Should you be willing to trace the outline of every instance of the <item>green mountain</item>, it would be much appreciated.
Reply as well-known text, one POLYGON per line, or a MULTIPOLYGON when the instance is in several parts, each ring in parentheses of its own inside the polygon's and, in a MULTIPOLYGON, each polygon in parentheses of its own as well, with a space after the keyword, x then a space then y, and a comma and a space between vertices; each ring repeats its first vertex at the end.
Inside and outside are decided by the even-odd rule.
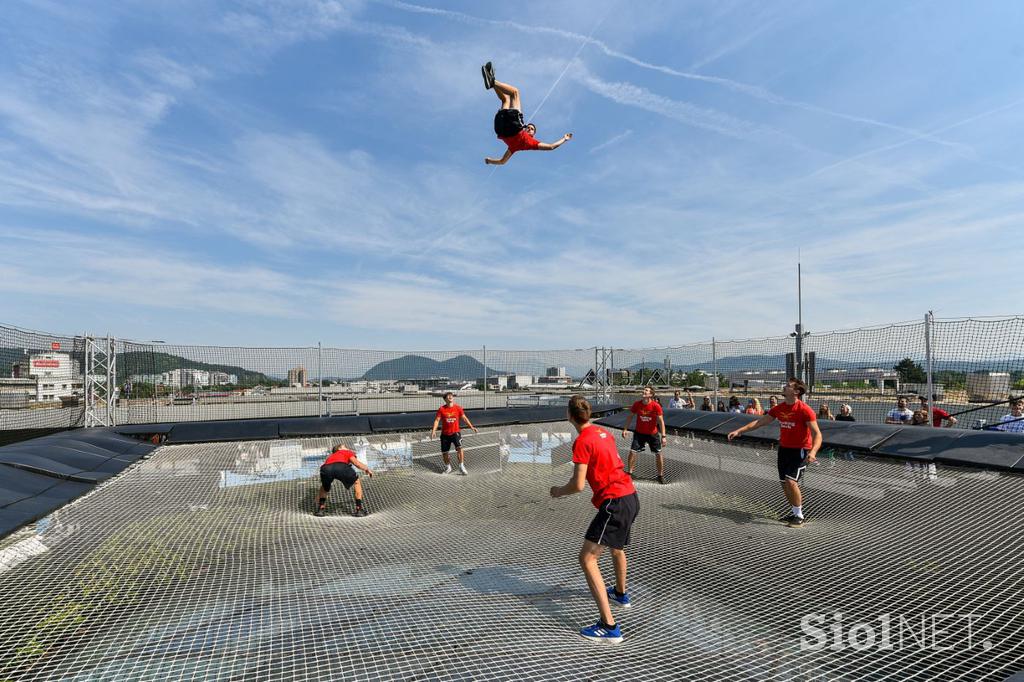
MULTIPOLYGON (((460 355, 444 361, 438 361, 418 355, 407 355, 402 357, 381 362, 367 371, 362 378, 366 380, 376 380, 423 379, 443 377, 459 381, 470 381, 484 378, 484 368, 482 363, 468 355, 460 355)), ((487 376, 495 376, 505 373, 487 368, 487 376)))

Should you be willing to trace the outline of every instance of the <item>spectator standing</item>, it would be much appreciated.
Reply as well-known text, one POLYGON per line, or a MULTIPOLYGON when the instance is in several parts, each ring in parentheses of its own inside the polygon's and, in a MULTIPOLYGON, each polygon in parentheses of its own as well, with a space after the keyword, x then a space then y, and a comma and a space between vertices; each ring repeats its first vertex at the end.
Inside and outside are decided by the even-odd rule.
MULTIPOLYGON (((957 424, 958 420, 946 411, 934 405, 937 399, 937 395, 933 393, 932 398, 933 405, 932 410, 933 427, 937 428, 941 428, 944 421, 948 422, 948 427, 951 428, 957 424)), ((920 408, 927 413, 929 408, 929 404, 926 396, 919 396, 920 408)))
POLYGON ((759 399, 755 398, 748 399, 748 404, 745 413, 760 416, 764 414, 764 411, 761 406, 759 399))
POLYGON ((700 408, 701 411, 715 411, 714 405, 712 404, 711 397, 705 395, 703 398, 702 404, 700 408))
POLYGON ((716 410, 719 412, 727 412, 726 406, 724 400, 720 400, 717 402, 717 406, 716 410))
POLYGON ((994 428, 998 430, 1007 432, 1024 433, 1024 399, 1018 398, 1011 403, 1011 412, 1001 417, 1000 424, 994 428))
POLYGON ((729 401, 729 407, 728 411, 731 413, 744 413, 744 410, 742 406, 738 397, 732 396, 729 401))
POLYGON ((885 424, 909 424, 913 419, 914 411, 908 408, 908 400, 904 397, 900 397, 897 402, 897 407, 889 411, 885 419, 885 424))
POLYGON ((822 403, 818 411, 817 416, 818 420, 836 420, 830 409, 828 403, 822 403))
POLYGON ((838 421, 847 421, 852 422, 856 421, 855 417, 852 414, 852 407, 848 404, 845 403, 841 405, 840 412, 835 418, 838 421))
POLYGON ((928 411, 921 409, 913 411, 910 425, 919 426, 924 426, 928 424, 928 411))

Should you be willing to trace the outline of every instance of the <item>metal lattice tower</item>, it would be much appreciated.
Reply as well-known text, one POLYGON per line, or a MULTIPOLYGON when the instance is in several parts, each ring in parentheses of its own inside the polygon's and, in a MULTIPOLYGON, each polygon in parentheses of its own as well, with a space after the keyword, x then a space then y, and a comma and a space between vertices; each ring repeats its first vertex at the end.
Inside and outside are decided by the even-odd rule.
POLYGON ((117 389, 116 356, 113 337, 96 338, 86 335, 84 339, 85 343, 85 359, 84 376, 85 406, 84 427, 111 426, 115 425, 114 407, 117 389))

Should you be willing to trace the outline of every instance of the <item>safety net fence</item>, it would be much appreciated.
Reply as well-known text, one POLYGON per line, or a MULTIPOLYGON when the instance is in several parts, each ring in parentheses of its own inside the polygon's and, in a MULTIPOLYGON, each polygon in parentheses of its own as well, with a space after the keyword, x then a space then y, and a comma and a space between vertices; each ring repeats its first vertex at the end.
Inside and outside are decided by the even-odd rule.
POLYGON ((643 386, 654 386, 665 407, 676 389, 697 408, 743 411, 767 409, 788 376, 798 376, 808 384, 807 402, 825 419, 843 417, 878 424, 890 419, 928 424, 929 415, 944 427, 1024 430, 1024 411, 1014 412, 1013 400, 1024 393, 1024 317, 937 320, 928 315, 921 320, 851 330, 794 334, 746 340, 715 340, 671 347, 622 349, 603 346, 561 350, 380 351, 337 348, 318 343, 296 348, 225 347, 130 341, 112 337, 55 335, 0 325, 0 438, 15 439, 15 434, 80 426, 402 412, 435 409, 443 392, 453 391, 465 409, 563 404, 568 393, 582 392, 620 402, 631 400, 643 386))
MULTIPOLYGON (((352 494, 335 486, 326 518, 312 516, 319 464, 335 439, 168 446, 44 520, 7 539, 0 555, 0 680, 419 680, 518 679, 741 680, 1000 680, 1023 668, 1024 532, 1019 522, 1024 478, 1000 473, 891 461, 842 453, 824 454, 804 479, 808 524, 795 530, 777 521, 785 511, 772 449, 671 435, 665 451, 667 484, 655 483, 652 457, 642 454, 636 478, 641 507, 628 551, 631 609, 616 612, 626 639, 614 647, 587 642, 576 632, 598 618, 575 555, 594 511, 586 494, 551 500, 547 489, 569 480, 573 429, 566 423, 489 428, 464 437, 468 476, 442 475, 437 441, 420 432, 348 439, 377 475, 362 480, 369 517, 352 517, 352 494)), ((606 581, 612 574, 608 556, 601 559, 606 581)), ((629 442, 617 438, 623 457, 629 442)))

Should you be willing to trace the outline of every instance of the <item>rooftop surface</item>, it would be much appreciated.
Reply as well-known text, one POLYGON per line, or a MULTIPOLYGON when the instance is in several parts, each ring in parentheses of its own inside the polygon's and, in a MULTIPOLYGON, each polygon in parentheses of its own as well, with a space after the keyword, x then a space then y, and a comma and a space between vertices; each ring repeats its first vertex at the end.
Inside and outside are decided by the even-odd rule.
MULTIPOLYGON (((642 455, 638 486, 641 508, 629 550, 629 583, 635 606, 619 616, 626 640, 615 647, 583 641, 576 632, 598 618, 575 556, 594 511, 588 493, 552 501, 547 488, 569 480, 571 428, 565 423, 488 429, 465 438, 469 476, 441 475, 438 443, 416 433, 349 440, 381 473, 364 482, 370 517, 352 518, 351 494, 336 486, 327 518, 312 516, 317 469, 333 439, 169 446, 8 541, 0 553, 0 680, 341 680, 597 679, 1000 680, 1023 669, 1024 535, 1024 476, 868 458, 823 457, 805 479, 807 526, 790 530, 776 519, 784 507, 772 451, 676 436, 669 439, 669 485, 654 484, 651 457, 642 455)), ((601 564, 610 581, 610 560, 601 564)))

